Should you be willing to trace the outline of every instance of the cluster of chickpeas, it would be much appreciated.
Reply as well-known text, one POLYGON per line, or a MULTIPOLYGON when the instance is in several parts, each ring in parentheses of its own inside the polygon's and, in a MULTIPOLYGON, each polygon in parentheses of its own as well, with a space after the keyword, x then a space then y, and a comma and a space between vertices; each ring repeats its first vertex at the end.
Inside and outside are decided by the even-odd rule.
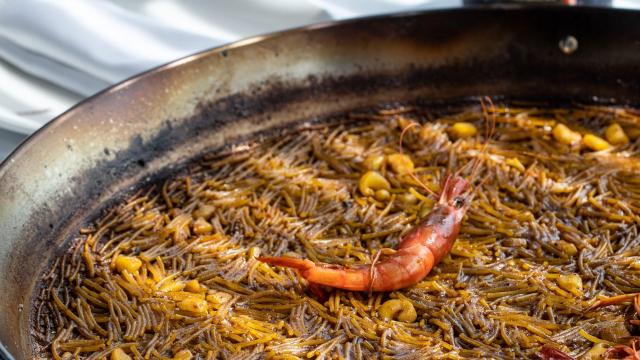
MULTIPOLYGON (((391 186, 387 179, 378 171, 387 164, 397 175, 404 175, 412 173, 414 169, 414 164, 409 156, 401 153, 386 155, 372 155, 365 159, 364 164, 368 171, 361 176, 359 183, 359 190, 362 195, 374 198, 379 201, 385 201, 389 199, 391 186)), ((629 135, 618 123, 613 123, 607 127, 604 133, 604 138, 590 133, 582 134, 559 122, 551 131, 552 136, 560 143, 574 147, 583 146, 594 151, 601 151, 609 149, 613 146, 620 146, 628 144, 631 138, 640 137, 640 132, 635 129, 628 129, 629 135)), ((466 138, 475 136, 479 130, 471 123, 467 122, 457 122, 450 126, 447 132, 454 139, 466 138)), ((505 164, 521 171, 525 170, 524 165, 516 158, 505 159, 505 164)), ((412 196, 409 192, 406 196, 412 196)))
POLYGON ((411 173, 414 169, 414 164, 410 157, 404 154, 397 153, 385 156, 383 155, 372 155, 365 160, 364 164, 368 171, 362 175, 358 184, 360 192, 365 196, 372 196, 381 201, 389 200, 391 186, 387 179, 379 172, 385 161, 397 175, 402 175, 411 173))
MULTIPOLYGON (((558 123, 552 130, 552 134, 556 141, 566 145, 577 146, 581 144, 594 151, 599 151, 606 150, 614 146, 621 146, 630 143, 630 137, 635 138, 640 136, 638 129, 628 129, 626 133, 624 128, 617 123, 613 123, 608 126, 604 132, 604 138, 590 133, 584 134, 571 129, 562 123, 558 123)), ((449 133, 458 138, 474 136, 478 131, 473 124, 461 122, 462 123, 456 123, 450 128, 449 133)))
MULTIPOLYGON (((159 287, 159 291, 164 292, 183 292, 177 302, 177 307, 183 311, 187 311, 196 315, 206 315, 208 311, 208 304, 203 294, 208 290, 199 283, 196 278, 186 282, 180 281, 167 281, 159 287)), ((130 274, 136 274, 142 265, 142 261, 138 258, 133 256, 118 255, 115 259, 115 268, 121 273, 127 272, 130 274)), ((152 282, 149 278, 151 284, 152 282)))
POLYGON ((618 123, 613 123, 607 127, 604 133, 604 139, 596 135, 588 133, 583 135, 580 133, 571 129, 563 124, 559 123, 553 128, 552 133, 553 137, 559 142, 571 146, 578 146, 581 144, 594 151, 601 151, 606 150, 614 146, 619 146, 628 144, 630 140, 629 137, 623 128, 618 123))
MULTIPOLYGON (((211 306, 217 307, 229 301, 231 296, 223 292, 213 291, 209 290, 196 279, 192 279, 188 281, 170 280, 165 281, 168 277, 164 278, 161 283, 156 283, 150 278, 146 279, 147 285, 153 285, 158 286, 158 291, 165 293, 175 301, 178 309, 195 316, 208 316, 211 306)), ((144 265, 141 259, 136 256, 129 256, 120 254, 113 258, 113 267, 126 278, 139 274, 144 265)), ((110 355, 110 360, 132 360, 131 356, 121 349, 117 347, 110 355)), ((193 354, 188 350, 184 349, 177 352, 171 360, 192 360, 193 354)), ((164 276, 153 272, 156 267, 151 267, 146 265, 153 275, 159 277, 164 276)))
MULTIPOLYGON (((358 185, 361 194, 368 197, 372 197, 379 201, 385 201, 389 199, 391 195, 391 186, 389 182, 380 171, 383 167, 388 165, 391 170, 398 175, 407 175, 413 173, 415 166, 412 160, 408 155, 401 153, 395 153, 388 155, 372 155, 366 158, 364 162, 364 167, 369 170, 363 174, 360 179, 358 185)), ((448 133, 454 138, 462 138, 475 136, 477 133, 477 129, 473 124, 465 122, 459 122, 454 124, 448 129, 448 133)), ((418 199, 412 191, 403 195, 403 198, 399 199, 403 202, 417 202, 418 199)))

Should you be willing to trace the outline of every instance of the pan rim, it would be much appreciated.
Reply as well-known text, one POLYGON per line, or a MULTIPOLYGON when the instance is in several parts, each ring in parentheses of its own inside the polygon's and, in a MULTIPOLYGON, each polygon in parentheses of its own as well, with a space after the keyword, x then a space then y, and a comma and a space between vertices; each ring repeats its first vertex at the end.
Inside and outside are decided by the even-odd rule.
MULTIPOLYGON (((443 13, 466 11, 512 11, 516 12, 537 9, 563 11, 587 11, 604 10, 616 13, 623 12, 639 13, 636 10, 606 6, 589 6, 571 7, 549 4, 508 4, 496 6, 489 6, 475 5, 416 11, 409 11, 355 18, 344 20, 323 22, 246 38, 238 41, 204 50, 155 67, 132 76, 118 83, 108 87, 81 101, 54 118, 28 137, 0 163, 0 179, 2 179, 14 162, 19 161, 23 153, 33 146, 37 146, 40 139, 47 136, 48 131, 67 122, 73 120, 75 111, 81 111, 101 96, 127 88, 137 82, 173 68, 182 66, 223 52, 258 44, 264 41, 284 36, 327 28, 331 28, 375 20, 391 18, 405 18, 418 17, 424 14, 443 13)), ((0 357, 9 360, 14 358, 0 341, 0 357)))
POLYGON ((126 78, 83 99, 47 122, 37 130, 31 134, 14 149, 8 155, 0 164, 0 180, 12 162, 17 160, 22 152, 31 146, 49 130, 53 127, 69 120, 71 114, 86 106, 104 95, 127 87, 137 82, 173 68, 216 54, 256 44, 291 34, 303 33, 311 31, 388 18, 403 18, 418 17, 425 14, 442 13, 466 11, 482 12, 487 11, 528 11, 533 10, 584 11, 604 10, 622 13, 633 13, 640 12, 639 10, 611 5, 594 4, 575 6, 567 6, 555 3, 505 3, 485 5, 481 4, 466 5, 409 11, 403 11, 359 17, 341 20, 326 21, 248 37, 229 43, 224 44, 193 53, 143 71, 126 78))

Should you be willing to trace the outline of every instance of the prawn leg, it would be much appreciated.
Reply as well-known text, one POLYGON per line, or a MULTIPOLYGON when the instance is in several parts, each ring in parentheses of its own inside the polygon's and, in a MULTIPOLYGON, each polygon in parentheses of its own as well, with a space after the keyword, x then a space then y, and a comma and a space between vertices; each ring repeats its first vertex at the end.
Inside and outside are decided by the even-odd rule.
POLYGON ((328 293, 318 284, 312 282, 308 282, 308 288, 311 293, 321 302, 325 302, 329 297, 328 293))
POLYGON ((638 301, 640 297, 640 293, 632 293, 628 294, 619 295, 603 299, 598 300, 597 302, 592 305, 590 309, 594 309, 600 307, 619 304, 628 301, 635 299, 634 303, 638 301))

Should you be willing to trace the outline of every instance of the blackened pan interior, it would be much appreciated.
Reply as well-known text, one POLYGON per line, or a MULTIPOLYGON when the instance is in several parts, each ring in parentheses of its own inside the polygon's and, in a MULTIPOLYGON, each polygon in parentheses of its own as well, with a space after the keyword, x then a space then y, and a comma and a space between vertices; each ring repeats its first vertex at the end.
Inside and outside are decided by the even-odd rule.
POLYGON ((450 101, 477 95, 552 102, 613 102, 636 105, 640 102, 640 13, 610 9, 556 7, 469 8, 380 17, 305 28, 244 41, 182 59, 122 83, 80 104, 46 126, 19 148, 0 167, 0 340, 15 359, 30 358, 34 352, 29 332, 32 296, 38 275, 51 260, 65 250, 64 241, 86 221, 124 194, 163 176, 201 154, 274 127, 280 127, 304 119, 312 119, 387 102, 422 101, 440 106, 450 101), (569 36, 577 38, 578 48, 573 53, 560 51, 559 42, 569 36))

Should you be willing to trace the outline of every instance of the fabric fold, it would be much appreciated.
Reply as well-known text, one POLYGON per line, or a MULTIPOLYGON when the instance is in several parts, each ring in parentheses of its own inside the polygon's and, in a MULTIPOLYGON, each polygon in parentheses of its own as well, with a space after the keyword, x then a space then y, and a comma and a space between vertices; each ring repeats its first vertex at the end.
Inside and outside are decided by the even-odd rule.
MULTIPOLYGON (((86 97, 122 80, 148 69, 203 50, 247 37, 323 21, 415 9, 432 6, 439 7, 459 4, 462 0, 282 0, 275 1, 257 0, 214 1, 192 0, 151 0, 147 1, 109 0, 76 1, 62 0, 0 0, 0 58, 33 77, 46 80, 60 88, 86 97)), ((40 125, 19 113, 22 109, 16 109, 0 101, 0 128, 29 134, 40 125)), ((70 103, 58 106, 64 108, 74 105, 70 103)), ((39 104, 33 104, 35 110, 39 104)))

